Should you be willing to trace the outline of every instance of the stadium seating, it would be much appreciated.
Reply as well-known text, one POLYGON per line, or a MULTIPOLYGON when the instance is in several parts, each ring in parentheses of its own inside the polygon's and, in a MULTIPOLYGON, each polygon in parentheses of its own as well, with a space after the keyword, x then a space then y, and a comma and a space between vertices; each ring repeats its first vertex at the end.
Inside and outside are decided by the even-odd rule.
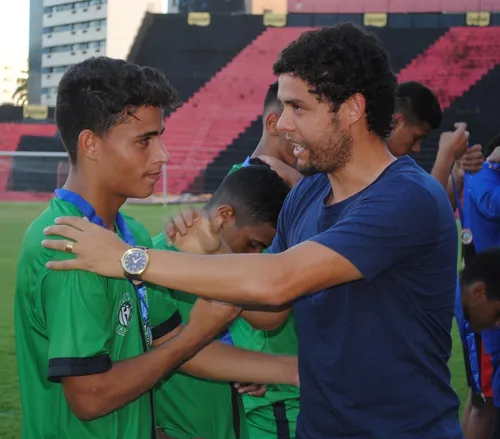
MULTIPOLYGON (((18 147, 23 136, 43 136, 43 138, 55 135, 56 129, 55 125, 50 124, 26 124, 0 123, 0 151, 13 151, 20 150, 18 147)), ((9 187, 8 183, 15 167, 13 166, 15 161, 24 158, 14 158, 7 156, 0 156, 0 200, 19 200, 30 201, 41 198, 29 192, 21 193, 13 187, 9 187)), ((40 145, 36 144, 34 149, 40 151, 40 145)))
MULTIPOLYGON (((163 71, 179 91, 181 106, 166 114, 166 130, 163 139, 171 157, 168 169, 168 192, 172 194, 213 192, 233 164, 242 161, 256 146, 262 131, 260 116, 267 85, 274 81, 272 65, 282 48, 310 27, 292 25, 307 16, 303 13, 288 17, 289 26, 282 28, 264 27, 261 16, 238 15, 234 16, 212 15, 210 26, 188 26, 186 17, 179 14, 159 15, 152 14, 144 23, 132 52, 131 61, 143 65, 149 65, 163 71)), ((437 93, 445 111, 442 129, 451 129, 455 121, 466 120, 474 142, 486 142, 497 124, 496 116, 500 111, 500 101, 488 98, 494 95, 484 86, 499 75, 497 66, 500 62, 500 27, 461 27, 429 26, 429 22, 422 22, 424 27, 409 27, 405 21, 402 26, 377 28, 371 28, 391 54, 391 64, 400 81, 414 80, 423 82, 437 93)), ((19 143, 21 136, 54 136, 55 125, 0 124, 0 149, 14 150, 19 143)), ((422 153, 415 157, 420 165, 429 171, 435 156, 437 138, 433 137, 422 144, 422 153)), ((341 15, 311 15, 309 22, 325 25, 346 19, 341 15)), ((6 188, 9 160, 1 160, 0 178, 0 199, 6 188)), ((409 20, 414 24, 423 18, 417 14, 398 15, 397 20, 409 20)), ((41 186, 50 185, 64 174, 51 168, 56 175, 41 186)), ((19 177, 10 179, 21 189, 19 177)), ((60 148, 54 143, 48 142, 49 148, 60 148)), ((161 193, 161 183, 155 189, 161 193)))
POLYGON ((468 11, 500 11, 500 4, 498 0, 392 0, 351 0, 347 1, 337 0, 288 0, 288 9, 289 13, 357 13, 376 12, 399 13, 445 12, 448 13, 460 13, 468 11))
POLYGON ((274 29, 269 29, 264 32, 241 52, 197 93, 185 103, 167 119, 164 142, 171 156, 171 165, 169 169, 169 189, 175 193, 185 192, 198 174, 222 151, 238 137, 261 113, 267 86, 275 80, 272 71, 272 65, 281 50, 288 43, 300 35, 302 28, 285 28, 278 32, 274 29))
POLYGON ((500 27, 489 27, 485 28, 452 28, 423 53, 417 57, 404 69, 398 75, 399 81, 417 80, 434 90, 438 96, 443 109, 448 108, 453 100, 460 96, 476 83, 496 65, 500 62, 500 27))

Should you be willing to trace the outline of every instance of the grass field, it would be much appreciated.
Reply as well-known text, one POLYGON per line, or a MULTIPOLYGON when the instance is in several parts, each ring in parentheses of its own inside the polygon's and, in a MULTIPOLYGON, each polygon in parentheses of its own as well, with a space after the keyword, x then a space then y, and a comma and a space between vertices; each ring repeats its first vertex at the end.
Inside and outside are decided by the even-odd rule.
MULTIPOLYGON (((33 203, 0 203, 0 295, 3 305, 0 310, 0 438, 16 439, 20 438, 20 426, 21 414, 14 342, 13 315, 13 302, 15 283, 15 274, 19 247, 25 230, 31 221, 45 208, 45 204, 33 203)), ((162 206, 140 206, 134 205, 125 207, 124 211, 132 215, 144 224, 153 236, 162 231, 163 219, 171 209, 164 210, 162 206)), ((452 373, 452 384, 463 402, 466 392, 465 376, 461 348, 456 329, 453 333, 454 344, 450 366, 452 373)))

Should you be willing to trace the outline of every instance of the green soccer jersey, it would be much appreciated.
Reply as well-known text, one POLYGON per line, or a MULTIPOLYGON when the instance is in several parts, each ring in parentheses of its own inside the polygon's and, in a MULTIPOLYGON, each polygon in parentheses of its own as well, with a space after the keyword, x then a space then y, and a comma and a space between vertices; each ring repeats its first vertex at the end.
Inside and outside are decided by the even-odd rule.
MULTIPOLYGON (((253 397, 249 395, 242 395, 251 439, 262 439, 295 438, 296 421, 299 411, 299 389, 293 386, 283 385, 268 385, 266 394, 262 397, 253 397)), ((279 329, 272 331, 262 331, 254 329, 243 319, 236 320, 231 327, 231 334, 235 346, 245 349, 273 354, 292 355, 298 355, 298 341, 293 312, 291 312, 286 321, 279 329)), ((234 172, 242 167, 242 163, 233 166, 229 173, 234 172)))
MULTIPOLYGON (((157 425, 168 435, 177 439, 190 439, 194 438, 213 439, 248 439, 248 432, 244 410, 240 396, 230 383, 224 382, 217 382, 193 377, 178 371, 162 382, 156 387, 155 400, 157 425)), ((162 309, 162 300, 171 296, 184 323, 188 322, 191 309, 197 297, 186 293, 157 288, 154 291, 150 290, 150 315, 154 339, 158 338, 164 334, 160 329, 164 318, 157 312, 162 309)), ((177 250, 166 245, 163 233, 153 239, 153 246, 158 249, 177 250)))
MULTIPOLYGON (((52 224, 57 216, 82 216, 77 208, 71 204, 56 198, 51 201, 47 209, 29 226, 21 246, 15 297, 15 335, 22 408, 22 439, 64 439, 68 438, 89 439, 148 439, 156 437, 153 404, 153 390, 127 405, 107 415, 91 421, 82 421, 78 419, 66 401, 61 383, 62 377, 81 376, 106 372, 112 367, 112 363, 142 354, 147 350, 140 310, 135 291, 129 281, 108 278, 82 271, 50 271, 45 266, 46 261, 72 258, 71 254, 49 250, 42 247, 43 229, 52 224)), ((151 247, 151 240, 145 229, 131 218, 124 215, 125 220, 138 244, 151 247)), ((163 312, 173 314, 175 309, 171 306, 163 312)))

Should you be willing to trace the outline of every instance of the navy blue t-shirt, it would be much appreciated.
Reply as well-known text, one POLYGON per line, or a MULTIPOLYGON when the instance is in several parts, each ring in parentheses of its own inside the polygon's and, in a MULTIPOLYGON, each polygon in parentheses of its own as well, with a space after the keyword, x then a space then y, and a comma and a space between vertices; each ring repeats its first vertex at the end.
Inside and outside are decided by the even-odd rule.
POLYGON ((408 156, 392 163, 375 182, 353 197, 333 205, 324 205, 332 189, 327 176, 323 174, 303 179, 288 196, 280 216, 277 234, 270 251, 278 253, 307 240, 313 240, 341 254, 357 267, 366 279, 330 288, 298 299, 294 305, 299 342, 299 367, 301 383, 301 412, 298 419, 297 437, 301 439, 454 439, 463 438, 458 419, 459 400, 450 385, 450 373, 447 365, 451 352, 451 332, 456 284, 457 228, 451 207, 443 188, 408 156))

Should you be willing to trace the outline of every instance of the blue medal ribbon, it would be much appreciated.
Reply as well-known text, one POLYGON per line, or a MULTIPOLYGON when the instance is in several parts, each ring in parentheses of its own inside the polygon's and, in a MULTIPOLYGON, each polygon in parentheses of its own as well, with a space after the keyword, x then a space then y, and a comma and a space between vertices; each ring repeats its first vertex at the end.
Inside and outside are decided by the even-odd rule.
MULTIPOLYGON (((472 330, 468 321, 463 315, 463 311, 460 303, 460 315, 456 315, 457 321, 459 322, 463 322, 463 330, 462 332, 463 338, 467 345, 469 363, 473 381, 472 393, 481 393, 479 365, 479 360, 477 350, 475 334, 472 330)), ((456 202, 462 229, 462 243, 464 239, 463 233, 469 231, 467 227, 467 221, 461 203, 456 183, 453 175, 451 175, 456 202)), ((464 205, 469 192, 464 187, 464 205)), ((469 244, 472 240, 472 235, 470 235, 470 242, 464 242, 464 244, 469 244)))
POLYGON ((251 158, 249 155, 244 162, 243 161, 242 167, 246 167, 250 165, 250 162, 251 158))
MULTIPOLYGON (((94 208, 80 195, 65 189, 56 189, 55 192, 58 198, 73 205, 91 222, 102 227, 105 227, 103 220, 97 215, 94 208)), ((140 304, 141 317, 143 325, 144 333, 148 347, 152 347, 152 333, 149 320, 147 293, 146 288, 143 282, 137 285, 130 281, 135 291, 140 304)), ((116 225, 120 233, 123 240, 128 244, 134 247, 137 245, 134 237, 122 215, 118 212, 116 219, 116 225)))

